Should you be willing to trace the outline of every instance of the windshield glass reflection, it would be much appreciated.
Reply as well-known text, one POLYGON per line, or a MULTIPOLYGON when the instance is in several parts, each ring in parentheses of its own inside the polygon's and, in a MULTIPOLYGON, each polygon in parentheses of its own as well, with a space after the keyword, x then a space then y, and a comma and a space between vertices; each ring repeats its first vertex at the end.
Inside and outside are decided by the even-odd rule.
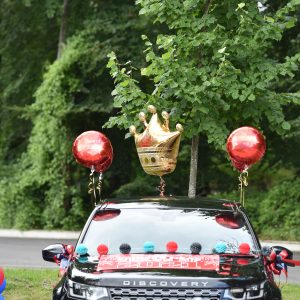
POLYGON ((227 247, 225 253, 239 253, 238 247, 242 243, 249 243, 252 252, 257 252, 251 234, 242 214, 236 216, 234 212, 226 212, 226 216, 225 220, 238 220, 238 226, 225 226, 220 220, 221 211, 217 210, 181 209, 165 209, 139 208, 137 209, 128 209, 116 210, 115 214, 111 209, 109 212, 109 218, 102 218, 99 223, 99 216, 92 220, 84 238, 81 242, 85 244, 88 248, 89 255, 93 256, 97 256, 97 248, 99 244, 106 244, 109 250, 107 254, 120 254, 120 246, 125 243, 131 246, 131 253, 145 253, 144 243, 151 242, 154 246, 153 253, 166 253, 167 249, 166 245, 171 241, 175 241, 178 246, 177 253, 191 253, 191 245, 194 243, 200 243, 202 248, 200 254, 214 254, 216 245, 221 242, 225 243, 227 247))

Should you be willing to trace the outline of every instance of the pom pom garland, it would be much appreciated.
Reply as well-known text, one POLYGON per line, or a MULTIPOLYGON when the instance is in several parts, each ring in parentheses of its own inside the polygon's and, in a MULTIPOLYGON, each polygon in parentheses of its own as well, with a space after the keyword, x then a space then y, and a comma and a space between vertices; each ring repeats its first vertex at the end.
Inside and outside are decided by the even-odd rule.
POLYGON ((227 245, 223 242, 218 242, 215 247, 215 250, 218 254, 225 253, 227 249, 227 245))
POLYGON ((145 242, 143 246, 144 250, 144 252, 149 253, 153 252, 155 247, 153 243, 149 241, 145 242))
POLYGON ((250 252, 250 245, 247 243, 241 243, 239 246, 239 252, 242 254, 249 254, 250 252))
POLYGON ((177 243, 173 241, 170 241, 166 244, 166 248, 169 253, 174 253, 176 252, 178 248, 178 244, 177 243))
POLYGON ((129 244, 125 243, 121 244, 119 248, 121 253, 124 254, 129 254, 131 250, 131 246, 129 244))
POLYGON ((192 254, 199 254, 202 248, 201 244, 197 242, 195 242, 191 244, 190 249, 192 254))
POLYGON ((99 255, 105 255, 107 254, 109 249, 108 248, 105 244, 101 244, 97 247, 97 251, 99 255))

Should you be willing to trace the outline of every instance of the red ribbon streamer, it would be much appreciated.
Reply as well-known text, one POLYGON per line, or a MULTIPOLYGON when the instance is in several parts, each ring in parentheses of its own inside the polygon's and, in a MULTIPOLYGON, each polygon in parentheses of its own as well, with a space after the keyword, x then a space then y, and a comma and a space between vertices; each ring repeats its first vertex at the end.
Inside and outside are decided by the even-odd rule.
POLYGON ((296 266, 300 266, 300 261, 289 259, 287 259, 288 255, 288 253, 286 250, 282 250, 278 255, 273 251, 271 253, 269 257, 270 261, 269 267, 274 274, 279 275, 282 273, 280 272, 284 272, 285 276, 288 277, 287 267, 286 263, 294 265, 294 267, 296 266), (276 265, 281 263, 285 263, 284 267, 282 269, 276 265))
POLYGON ((300 261, 288 259, 282 259, 283 262, 289 263, 294 265, 295 266, 300 266, 300 261))

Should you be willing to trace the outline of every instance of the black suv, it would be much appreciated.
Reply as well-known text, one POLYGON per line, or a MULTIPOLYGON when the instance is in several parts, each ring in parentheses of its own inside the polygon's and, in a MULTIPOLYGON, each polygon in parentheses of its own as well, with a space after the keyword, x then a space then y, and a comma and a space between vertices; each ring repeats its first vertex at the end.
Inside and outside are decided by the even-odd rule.
MULTIPOLYGON (((75 253, 70 262, 65 274, 53 291, 53 299, 134 300, 176 300, 227 300, 258 299, 281 300, 281 292, 275 283, 265 255, 263 255, 259 241, 244 210, 239 204, 223 200, 197 198, 192 200, 184 197, 173 198, 152 198, 124 200, 111 200, 93 210, 78 240, 75 253)), ((57 261, 57 257, 65 253, 66 245, 56 244, 43 249, 43 258, 48 261, 57 261)))

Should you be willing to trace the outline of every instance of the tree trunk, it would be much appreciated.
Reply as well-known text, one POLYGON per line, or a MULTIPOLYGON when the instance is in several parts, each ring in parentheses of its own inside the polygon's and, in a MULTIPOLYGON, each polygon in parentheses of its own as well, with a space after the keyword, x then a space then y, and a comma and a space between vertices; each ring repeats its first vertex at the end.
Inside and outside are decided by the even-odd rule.
POLYGON ((196 135, 192 137, 191 156, 190 171, 189 186, 188 197, 191 198, 195 198, 196 194, 196 190, 197 174, 198 157, 199 139, 199 135, 196 135))
POLYGON ((58 47, 57 58, 58 59, 61 57, 64 43, 65 41, 65 32, 67 16, 68 2, 68 0, 64 0, 63 7, 63 12, 61 20, 60 30, 59 35, 58 47))

